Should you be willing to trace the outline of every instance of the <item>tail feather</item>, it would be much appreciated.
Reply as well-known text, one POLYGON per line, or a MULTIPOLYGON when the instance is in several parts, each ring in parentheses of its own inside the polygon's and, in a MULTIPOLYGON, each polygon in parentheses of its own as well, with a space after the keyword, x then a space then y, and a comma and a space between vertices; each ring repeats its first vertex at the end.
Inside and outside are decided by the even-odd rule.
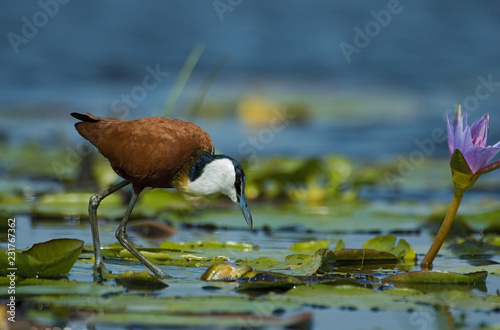
POLYGON ((86 115, 74 112, 70 114, 72 115, 71 116, 77 119, 82 121, 83 122, 89 122, 94 123, 100 121, 96 119, 93 119, 96 118, 96 117, 90 114, 86 115), (93 118, 91 117, 95 117, 93 118))

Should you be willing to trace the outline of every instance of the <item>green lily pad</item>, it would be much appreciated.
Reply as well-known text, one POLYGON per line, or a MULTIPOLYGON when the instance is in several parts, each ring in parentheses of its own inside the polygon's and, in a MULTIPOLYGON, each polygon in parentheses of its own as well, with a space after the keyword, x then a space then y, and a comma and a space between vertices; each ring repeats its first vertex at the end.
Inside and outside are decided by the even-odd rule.
POLYGON ((15 274, 22 277, 54 277, 63 275, 68 273, 78 258, 83 246, 83 241, 75 239, 55 239, 46 242, 34 244, 29 250, 23 251, 15 250, 15 252, 6 250, 1 251, 7 256, 4 258, 0 258, 0 273, 5 276, 11 272, 7 268, 16 267, 15 274), (7 263, 13 259, 8 259, 14 254, 14 261, 11 265, 7 263))
POLYGON ((251 250, 258 250, 258 247, 250 243, 246 243, 236 242, 231 241, 223 242, 213 240, 211 241, 202 241, 180 242, 176 242, 166 241, 161 243, 160 247, 164 249, 173 250, 194 250, 203 249, 220 248, 224 248, 240 250, 244 251, 251 250))
POLYGON ((160 290, 169 286, 155 276, 150 274, 148 271, 144 270, 144 271, 136 273, 132 271, 128 271, 124 273, 119 275, 115 278, 116 282, 128 289, 135 290, 149 291, 160 290))
POLYGON ((402 273, 387 277, 382 280, 382 283, 428 283, 451 284, 465 284, 484 283, 489 272, 482 271, 466 274, 461 274, 452 272, 440 271, 416 271, 412 272, 402 273))
MULTIPOLYGON (((148 259, 156 265, 173 265, 183 267, 206 267, 216 262, 230 261, 230 258, 224 256, 217 256, 207 257, 190 254, 186 254, 182 252, 167 252, 163 249, 151 248, 138 248, 139 251, 148 259)), ((108 259, 124 260, 122 259, 138 261, 128 250, 122 248, 119 250, 115 248, 104 248, 102 254, 108 259)))
POLYGON ((125 314, 121 313, 107 313, 93 317, 93 324, 101 324, 99 323, 127 326, 136 326, 139 324, 143 327, 163 327, 161 326, 176 328, 194 327, 209 328, 253 328, 256 319, 258 319, 259 328, 277 328, 306 329, 310 328, 313 318, 311 313, 303 312, 287 316, 263 315, 256 315, 252 313, 234 314, 230 313, 210 314, 195 314, 183 315, 161 314, 149 314, 146 319, 143 312, 129 312, 125 314))
POLYGON ((259 291, 274 291, 278 290, 283 291, 293 288, 297 285, 301 285, 303 284, 301 280, 293 276, 288 275, 279 273, 265 272, 254 272, 256 271, 245 274, 245 277, 248 277, 248 281, 239 285, 237 289, 239 291, 246 291, 250 292, 259 291))
MULTIPOLYGON (((63 279, 56 280, 35 278, 18 278, 16 281, 16 288, 15 290, 16 296, 49 296, 47 295, 57 296, 61 295, 66 296, 83 296, 87 298, 92 297, 96 297, 111 294, 123 293, 126 290, 122 287, 113 285, 102 285, 94 283, 85 283, 63 279)), ((7 293, 8 283, 3 284, 0 287, 1 292, 7 293)))
POLYGON ((413 248, 403 239, 400 240, 397 245, 395 245, 396 239, 393 235, 386 235, 384 236, 378 236, 369 240, 364 243, 363 248, 366 249, 372 249, 374 250, 388 252, 396 256, 397 259, 401 258, 406 261, 413 263, 416 259, 416 254, 413 248))
POLYGON ((34 298, 35 302, 43 304, 50 304, 56 307, 68 307, 74 309, 93 311, 101 309, 105 314, 115 312, 120 312, 124 314, 148 311, 148 315, 159 314, 183 315, 200 314, 234 314, 247 313, 252 314, 259 310, 259 315, 270 315, 276 310, 292 310, 300 307, 300 303, 289 302, 284 301, 274 304, 270 310, 269 306, 269 302, 264 299, 257 300, 242 296, 206 296, 162 297, 143 295, 134 295, 132 300, 130 295, 114 295, 107 298, 104 304, 96 306, 93 301, 83 296, 63 296, 59 297, 43 296, 34 298))
POLYGON ((273 266, 280 264, 280 261, 272 258, 266 257, 258 257, 260 258, 252 259, 240 259, 236 260, 235 265, 248 265, 255 269, 268 269, 273 266))
POLYGON ((341 249, 343 250, 333 251, 336 261, 341 264, 358 264, 362 265, 369 264, 397 264, 398 258, 394 254, 387 252, 383 251, 379 251, 371 249, 341 249))
POLYGON ((287 249, 294 251, 306 252, 310 252, 312 253, 318 250, 319 249, 327 249, 330 243, 330 241, 325 239, 326 240, 312 241, 308 241, 294 244, 290 247, 287 249))
POLYGON ((299 276, 304 276, 311 275, 315 274, 322 264, 322 260, 325 250, 319 249, 314 255, 298 254, 294 254, 287 256, 283 262, 269 267, 266 269, 257 269, 260 270, 264 270, 274 272, 283 273, 288 275, 299 276))

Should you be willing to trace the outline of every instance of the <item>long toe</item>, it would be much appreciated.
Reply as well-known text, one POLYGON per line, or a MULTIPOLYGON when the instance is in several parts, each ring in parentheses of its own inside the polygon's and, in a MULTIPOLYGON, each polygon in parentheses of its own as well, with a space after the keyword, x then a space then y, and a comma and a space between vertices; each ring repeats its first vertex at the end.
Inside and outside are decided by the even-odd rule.
POLYGON ((107 270, 103 262, 100 262, 97 266, 97 264, 93 266, 94 272, 94 276, 101 276, 111 275, 111 271, 107 270))

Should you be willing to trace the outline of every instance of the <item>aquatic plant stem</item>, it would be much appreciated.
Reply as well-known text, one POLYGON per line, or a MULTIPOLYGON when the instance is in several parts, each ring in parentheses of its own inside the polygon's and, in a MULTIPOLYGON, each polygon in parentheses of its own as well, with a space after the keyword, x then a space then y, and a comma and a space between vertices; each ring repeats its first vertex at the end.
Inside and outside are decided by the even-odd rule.
POLYGON ((454 220, 459 207, 463 196, 465 192, 465 189, 455 188, 454 195, 447 213, 443 222, 432 244, 424 258, 421 263, 421 268, 430 268, 446 237, 449 231, 454 220))

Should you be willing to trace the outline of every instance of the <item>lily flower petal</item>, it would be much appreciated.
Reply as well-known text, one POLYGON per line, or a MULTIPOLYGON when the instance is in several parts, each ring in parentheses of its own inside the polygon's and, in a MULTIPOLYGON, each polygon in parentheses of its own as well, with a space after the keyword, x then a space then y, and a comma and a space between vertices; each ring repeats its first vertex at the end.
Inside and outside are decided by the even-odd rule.
POLYGON ((500 141, 491 146, 487 146, 487 142, 489 119, 489 114, 484 115, 483 117, 472 124, 472 126, 467 125, 467 114, 462 114, 461 107, 459 103, 454 117, 452 122, 449 112, 447 115, 447 126, 448 146, 451 157, 454 154, 455 150, 459 150, 473 174, 480 172, 486 168, 488 164, 496 155, 500 150, 500 141))
POLYGON ((486 114, 479 120, 474 123, 470 128, 471 132, 473 145, 478 146, 482 146, 482 147, 486 146, 487 137, 488 133, 489 119, 489 114, 486 114))

